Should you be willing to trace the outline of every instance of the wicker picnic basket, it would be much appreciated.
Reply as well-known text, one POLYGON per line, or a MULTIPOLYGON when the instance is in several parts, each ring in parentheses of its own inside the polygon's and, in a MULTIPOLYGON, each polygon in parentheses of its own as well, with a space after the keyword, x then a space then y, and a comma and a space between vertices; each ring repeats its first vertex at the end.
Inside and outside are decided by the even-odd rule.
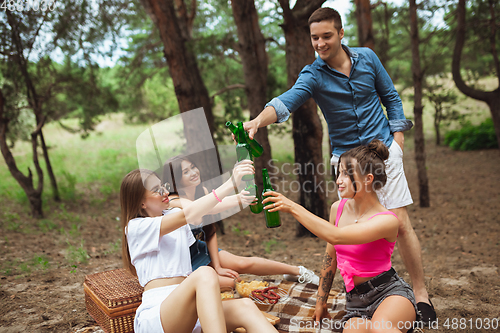
POLYGON ((89 313, 105 332, 110 333, 125 333, 134 331, 134 321, 136 309, 141 305, 143 288, 140 285, 137 278, 133 276, 125 269, 118 269, 87 275, 85 278, 84 287, 86 308, 89 313))

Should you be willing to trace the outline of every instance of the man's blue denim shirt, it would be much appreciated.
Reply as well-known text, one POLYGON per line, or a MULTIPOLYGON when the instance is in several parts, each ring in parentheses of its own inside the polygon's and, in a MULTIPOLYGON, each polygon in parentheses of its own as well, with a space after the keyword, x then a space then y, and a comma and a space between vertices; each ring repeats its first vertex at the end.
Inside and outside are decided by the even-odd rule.
POLYGON ((291 89, 269 102, 266 106, 273 106, 278 117, 278 122, 286 121, 292 112, 296 110, 309 98, 313 98, 320 108, 327 122, 330 139, 334 155, 338 156, 350 149, 369 142, 376 137, 389 147, 392 143, 394 132, 409 130, 413 126, 412 122, 405 118, 401 100, 390 77, 374 52, 368 48, 351 48, 341 45, 351 58, 352 65, 349 77, 328 66, 319 56, 313 64, 304 67, 294 85, 291 89), (386 108, 387 116, 385 116, 380 100, 386 108))

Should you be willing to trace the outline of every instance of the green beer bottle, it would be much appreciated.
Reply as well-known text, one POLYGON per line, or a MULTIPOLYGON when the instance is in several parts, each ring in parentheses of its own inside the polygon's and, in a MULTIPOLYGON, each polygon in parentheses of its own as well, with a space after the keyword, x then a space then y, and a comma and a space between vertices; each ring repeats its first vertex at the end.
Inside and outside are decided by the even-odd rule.
POLYGON ((261 156, 263 152, 263 147, 254 139, 250 139, 247 132, 244 130, 241 121, 236 124, 239 126, 236 126, 229 121, 228 122, 227 120, 226 125, 229 129, 235 136, 237 138, 240 131, 244 132, 244 137, 246 141, 246 142, 250 147, 250 149, 252 156, 257 157, 261 156), (241 130, 240 128, 240 124, 241 123, 241 130))
POLYGON ((256 184, 251 183, 247 182, 247 187, 246 185, 245 191, 249 191, 251 196, 256 196, 255 200, 251 203, 255 205, 249 205, 251 212, 255 214, 262 212, 263 208, 263 207, 262 203, 260 199, 260 195, 257 192, 258 188, 256 184))
MULTIPOLYGON (((249 145, 246 142, 245 135, 244 137, 242 124, 238 126, 238 131, 236 137, 238 143, 236 147, 237 158, 238 162, 248 159, 249 160, 253 160, 249 145), (241 132, 239 128, 239 127, 241 127, 241 132)), ((254 174, 249 174, 251 175, 246 175, 242 177, 243 182, 244 181, 250 181, 254 179, 254 174)))
MULTIPOLYGON (((270 212, 266 209, 264 209, 265 214, 266 226, 269 228, 273 228, 281 226, 280 215, 278 211, 274 212, 270 212)), ((272 191, 274 190, 270 182, 270 181, 267 169, 263 168, 262 170, 263 178, 263 185, 262 200, 263 200, 268 197, 263 194, 268 191, 272 191)), ((270 202, 265 205, 266 206, 271 205, 274 203, 270 202)))

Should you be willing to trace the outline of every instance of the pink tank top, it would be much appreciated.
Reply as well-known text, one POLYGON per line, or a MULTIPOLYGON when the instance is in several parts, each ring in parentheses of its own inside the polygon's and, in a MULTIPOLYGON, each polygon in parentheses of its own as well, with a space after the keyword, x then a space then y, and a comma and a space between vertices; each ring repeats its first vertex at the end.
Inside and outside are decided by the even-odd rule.
MULTIPOLYGON (((390 269, 392 265, 391 262, 391 256, 393 252, 396 241, 390 242, 383 238, 369 243, 353 245, 333 245, 336 251, 337 265, 341 275, 343 277, 347 292, 351 291, 354 287, 353 276, 370 277, 378 275, 390 269)), ((335 226, 337 226, 347 199, 343 199, 340 203, 337 212, 335 226)), ((397 215, 390 211, 386 211, 375 214, 368 219, 370 219, 378 215, 394 215, 397 219, 397 215)))

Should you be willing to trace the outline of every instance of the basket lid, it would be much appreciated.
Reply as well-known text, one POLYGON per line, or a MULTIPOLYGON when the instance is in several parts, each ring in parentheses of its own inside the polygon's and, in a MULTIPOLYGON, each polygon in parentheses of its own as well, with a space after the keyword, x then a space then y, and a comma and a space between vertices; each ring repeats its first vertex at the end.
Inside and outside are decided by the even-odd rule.
POLYGON ((85 283, 104 304, 110 308, 119 307, 128 304, 142 301, 143 288, 139 283, 138 279, 132 275, 125 269, 116 269, 113 270, 86 275, 85 279, 85 283))

